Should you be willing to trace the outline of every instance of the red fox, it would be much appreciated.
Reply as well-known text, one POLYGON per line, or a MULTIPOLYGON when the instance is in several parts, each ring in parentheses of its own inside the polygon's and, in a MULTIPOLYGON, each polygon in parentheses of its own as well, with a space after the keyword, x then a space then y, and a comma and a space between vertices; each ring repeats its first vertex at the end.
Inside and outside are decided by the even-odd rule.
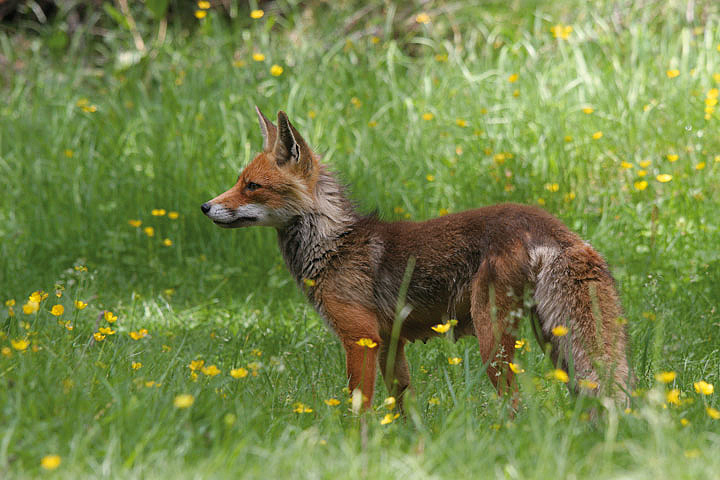
POLYGON ((627 336, 614 280, 604 259, 588 244, 568 229, 562 222, 539 208, 517 204, 494 205, 420 222, 403 221, 389 222, 359 214, 332 173, 322 164, 284 112, 279 111, 276 126, 257 109, 264 148, 241 173, 233 187, 201 206, 202 212, 221 228, 268 226, 277 229, 279 245, 288 268, 302 290, 340 340, 346 354, 346 368, 350 390, 361 389, 364 408, 371 407, 378 361, 388 390, 400 402, 411 382, 404 350, 405 343, 438 335, 431 327, 453 319, 455 337, 472 333, 477 337, 486 372, 499 394, 513 394, 513 405, 517 408, 517 389, 509 363, 513 361, 518 324, 528 300, 535 333, 539 341, 548 346, 556 366, 575 373, 569 384, 573 391, 581 384, 594 395, 610 395, 626 405, 629 374, 626 350, 627 336), (397 305, 408 262, 415 262, 407 284, 405 318, 395 326, 397 305), (566 327, 566 335, 553 335, 554 327, 566 327))

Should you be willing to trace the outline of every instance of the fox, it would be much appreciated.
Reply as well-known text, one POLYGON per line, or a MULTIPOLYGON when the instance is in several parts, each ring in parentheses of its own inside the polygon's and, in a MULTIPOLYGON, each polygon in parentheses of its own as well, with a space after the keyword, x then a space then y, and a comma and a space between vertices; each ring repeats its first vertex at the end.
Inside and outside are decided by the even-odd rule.
POLYGON ((361 392, 362 408, 371 409, 378 368, 388 390, 400 406, 410 386, 410 372, 404 349, 408 343, 440 335, 432 326, 452 324, 455 338, 470 334, 476 336, 485 372, 499 395, 511 395, 513 409, 518 407, 518 390, 512 365, 521 319, 530 318, 535 337, 550 353, 554 365, 572 373, 568 386, 572 391, 610 397, 627 406, 629 376, 626 327, 614 279, 603 256, 555 217, 538 207, 512 203, 492 205, 421 221, 383 221, 375 214, 360 214, 336 175, 310 147, 282 110, 277 113, 277 125, 255 107, 263 140, 262 151, 243 169, 232 188, 201 205, 201 212, 221 228, 272 227, 277 231, 277 240, 287 268, 316 311, 337 336, 345 351, 347 384, 351 392, 361 392))

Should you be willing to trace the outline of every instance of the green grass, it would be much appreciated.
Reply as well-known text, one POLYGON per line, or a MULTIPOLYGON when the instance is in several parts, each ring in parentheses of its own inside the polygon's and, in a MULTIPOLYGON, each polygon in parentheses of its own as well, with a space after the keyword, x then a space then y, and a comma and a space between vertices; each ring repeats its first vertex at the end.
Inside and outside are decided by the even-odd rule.
MULTIPOLYGON (((720 467, 720 422, 706 414, 706 407, 720 408, 717 395, 697 395, 692 384, 701 379, 720 387, 719 249, 720 163, 719 111, 705 117, 706 97, 720 82, 720 10, 711 2, 698 2, 690 19, 686 3, 666 2, 644 6, 527 1, 466 6, 461 2, 431 2, 425 6, 433 22, 423 26, 413 20, 422 7, 377 7, 349 24, 356 7, 348 3, 303 11, 283 3, 259 21, 241 19, 228 23, 213 12, 197 26, 171 24, 165 42, 136 63, 124 61, 134 49, 131 36, 119 30, 101 40, 91 38, 90 27, 78 30, 61 52, 48 47, 53 31, 0 31, 0 53, 13 68, 0 70, 0 295, 17 303, 0 309, 0 476, 6 479, 46 475, 39 463, 46 454, 63 458, 53 477, 199 478, 234 477, 369 478, 425 477, 572 478, 713 478, 720 467), (307 139, 348 184, 360 207, 389 219, 424 218, 498 202, 542 203, 603 253, 616 276, 628 319, 637 389, 630 414, 608 407, 595 422, 586 419, 593 402, 568 395, 565 387, 545 376, 552 366, 534 341, 519 353, 522 408, 513 420, 483 374, 475 340, 437 340, 408 347, 415 394, 404 417, 382 426, 384 389, 379 382, 375 411, 357 416, 347 409, 342 348, 293 286, 269 229, 220 230, 200 214, 199 205, 228 188, 262 144, 253 105, 269 114, 283 108, 307 139), (116 312, 115 334, 93 342, 103 309, 116 312), (28 295, 40 288, 50 293, 37 314, 22 314, 28 295), (190 361, 199 359, 222 370, 218 376, 191 378, 190 361), (659 386, 653 375, 662 370, 678 372, 674 383, 659 386), (254 363, 256 374, 235 380, 229 370, 254 363), (552 38, 551 25, 573 25, 567 40, 552 38), (196 400, 189 409, 174 408, 174 398, 187 392, 196 400), (62 303, 70 331, 48 312, 62 303), (667 405, 665 392, 680 389, 681 406, 667 405), (150 215, 157 208, 179 212, 178 219, 150 215), (143 327, 150 335, 135 341, 128 334, 143 327), (297 401, 311 407, 312 413, 293 413, 297 401), (11 341, 28 338, 26 351, 15 349, 11 341), (274 63, 285 69, 277 78, 268 73, 274 63), (81 312, 72 305, 76 298, 90 303, 81 312), (460 366, 448 365, 450 355, 464 358, 460 366), (342 400, 340 407, 324 405, 329 397, 342 400), (252 61, 252 52, 264 53, 266 61, 252 61), (657 174, 673 175, 667 184, 657 181, 657 174), (82 98, 97 111, 84 112, 82 98)), ((149 22, 139 25, 148 39, 158 28, 149 22)), ((526 324, 521 335, 533 338, 526 324)))

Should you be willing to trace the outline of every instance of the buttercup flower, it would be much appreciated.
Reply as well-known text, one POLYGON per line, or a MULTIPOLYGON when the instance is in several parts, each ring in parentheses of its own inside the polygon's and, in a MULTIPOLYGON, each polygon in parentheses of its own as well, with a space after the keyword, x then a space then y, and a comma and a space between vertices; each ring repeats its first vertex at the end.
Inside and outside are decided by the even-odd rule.
POLYGON ((371 349, 376 347, 377 345, 378 344, 371 339, 369 338, 362 338, 355 343, 360 346, 369 348, 371 349))
POLYGON ((551 330, 551 331, 554 336, 559 337, 565 336, 569 331, 568 328, 563 325, 559 325, 555 327, 551 330))
POLYGON ((64 309, 63 305, 57 304, 58 305, 54 305, 51 310, 51 314, 55 316, 60 316, 64 313, 64 309))
POLYGON ((658 382, 665 383, 665 384, 670 383, 675 380, 677 374, 673 371, 666 371, 668 372, 662 372, 658 373, 655 377, 658 382))
POLYGON ((450 328, 450 323, 448 322, 449 323, 439 324, 435 325, 431 327, 432 329, 433 330, 439 333, 446 333, 450 328))
POLYGON ((78 300, 77 299, 74 303, 76 309, 81 310, 85 308, 88 304, 85 302, 78 300))
POLYGON ((243 378, 247 377, 248 373, 249 373, 247 369, 241 367, 236 369, 232 369, 230 372, 231 377, 232 377, 236 379, 243 378))
POLYGON ((54 454, 44 456, 41 460, 41 467, 46 470, 55 470, 60 466, 61 462, 61 456, 54 454))
POLYGON ((329 406, 336 406, 340 404, 341 402, 338 400, 334 398, 332 398, 324 400, 324 403, 329 406))
POLYGON ((696 392, 705 395, 710 395, 714 392, 714 388, 713 384, 708 383, 703 380, 694 383, 694 388, 696 392))
POLYGON ((264 11, 260 9, 255 9, 250 12, 250 17, 253 19, 259 19, 263 17, 264 15, 264 11))
POLYGON ((452 357, 448 358, 448 363, 451 365, 459 365, 462 361, 463 360, 459 357, 452 357))
POLYGON ((193 405, 194 401, 194 397, 189 394, 182 394, 175 397, 173 403, 175 407, 181 409, 188 408, 193 405))

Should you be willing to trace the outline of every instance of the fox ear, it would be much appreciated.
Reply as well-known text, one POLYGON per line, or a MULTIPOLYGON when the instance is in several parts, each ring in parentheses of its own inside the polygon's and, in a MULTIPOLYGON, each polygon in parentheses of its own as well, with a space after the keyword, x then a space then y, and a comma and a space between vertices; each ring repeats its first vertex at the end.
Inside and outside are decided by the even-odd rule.
POLYGON ((257 106, 255 106, 256 114, 257 112, 260 127, 263 138, 263 152, 270 152, 272 148, 275 144, 277 136, 277 128, 260 110, 257 106))
POLYGON ((304 174, 308 174, 312 170, 313 162, 313 157, 310 149, 302 137, 290 122, 284 111, 278 111, 278 118, 277 137, 273 151, 279 166, 283 166, 287 164, 299 167, 304 174))

